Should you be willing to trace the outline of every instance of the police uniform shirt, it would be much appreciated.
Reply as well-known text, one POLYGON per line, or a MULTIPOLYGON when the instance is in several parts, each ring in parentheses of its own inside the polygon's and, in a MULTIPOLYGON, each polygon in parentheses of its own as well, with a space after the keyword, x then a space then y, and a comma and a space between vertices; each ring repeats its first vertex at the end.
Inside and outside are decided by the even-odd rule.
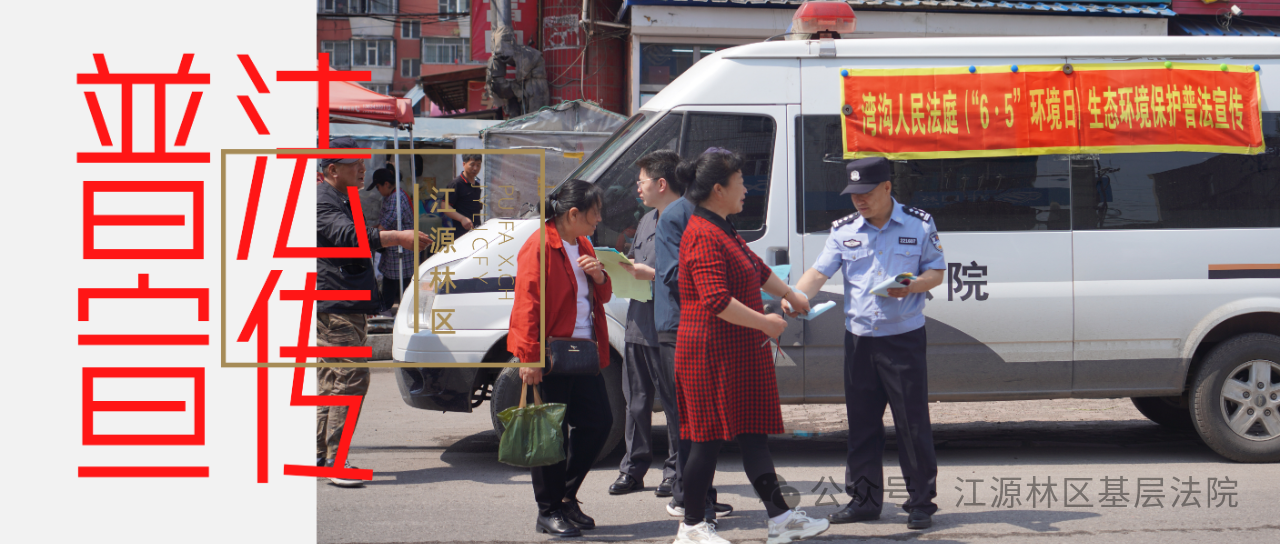
POLYGON ((918 276, 931 269, 945 270, 946 263, 935 225, 930 215, 921 210, 903 205, 894 200, 892 214, 882 229, 878 229, 856 213, 835 222, 823 250, 813 267, 827 277, 833 277, 837 269, 843 272, 847 330, 855 335, 876 337, 894 335, 912 331, 924 325, 925 319, 922 313, 926 297, 925 293, 914 293, 902 298, 877 296, 871 292, 878 284, 901 273, 910 272, 918 276))

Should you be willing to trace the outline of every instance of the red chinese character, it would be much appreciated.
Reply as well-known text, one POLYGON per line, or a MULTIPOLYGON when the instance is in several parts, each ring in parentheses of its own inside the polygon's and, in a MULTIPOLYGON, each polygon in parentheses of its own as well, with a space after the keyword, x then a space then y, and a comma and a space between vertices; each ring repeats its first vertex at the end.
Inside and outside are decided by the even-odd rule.
MULTIPOLYGON (((347 406, 346 421, 335 458, 333 467, 319 467, 307 465, 284 465, 284 475, 346 478, 351 479, 372 480, 372 471, 368 469, 344 469, 351 440, 358 420, 362 397, 355 395, 313 395, 305 396, 301 394, 305 368, 295 368, 290 406, 347 406)), ((316 290, 316 273, 307 273, 306 288, 300 291, 286 290, 281 292, 281 300, 301 300, 303 304, 301 315, 297 346, 281 346, 281 356, 286 357, 294 356, 299 363, 305 362, 307 357, 331 357, 368 358, 372 356, 372 348, 368 346, 331 346, 323 347, 306 345, 310 335, 312 309, 316 300, 368 300, 371 293, 367 290, 316 290)))
MULTIPOLYGON (((209 74, 197 74, 189 73, 194 54, 184 54, 177 74, 148 73, 124 74, 110 74, 103 54, 93 54, 97 73, 77 74, 77 84, 95 84, 122 85, 122 128, 121 151, 116 153, 88 152, 77 153, 77 163, 210 163, 210 154, 195 152, 167 152, 165 139, 166 85, 183 85, 210 84, 209 74), (150 152, 134 152, 133 147, 133 85, 154 85, 154 150, 150 152)), ((113 146, 96 94, 86 90, 85 95, 101 144, 105 147, 113 146)), ((185 146, 202 96, 202 92, 192 92, 174 146, 179 147, 185 146)))
MULTIPOLYGON (((288 242, 304 177, 307 171, 306 164, 308 159, 331 157, 338 155, 316 154, 302 155, 282 155, 277 158, 296 161, 290 186, 278 231, 273 258, 373 258, 366 237, 357 236, 357 247, 290 247, 288 242)), ((237 252, 237 260, 246 260, 256 224, 256 217, 265 173, 266 157, 256 157, 254 174, 237 252)), ((347 187, 353 218, 364 218, 357 187, 347 187)), ((368 159, 372 155, 341 155, 342 157, 368 159)), ((358 225, 364 224, 357 220, 358 225)))
POLYGON ((204 259, 204 187, 201 181, 85 181, 83 192, 83 259, 204 259), (97 248, 95 241, 95 227, 104 226, 183 226, 187 223, 185 215, 100 215, 95 213, 95 198, 98 193, 141 193, 145 192, 164 193, 190 193, 192 197, 192 244, 190 248, 164 249, 123 248, 111 249, 97 248))
POLYGON ((320 149, 327 149, 329 141, 329 83, 335 81, 371 81, 371 71, 330 71, 328 53, 319 53, 318 68, 314 71, 277 71, 277 81, 316 81, 318 85, 318 123, 319 131, 318 144, 320 149))
MULTIPOLYGON (((205 445, 205 385, 203 368, 82 368, 82 445, 205 445), (188 378, 193 380, 194 400, 192 410, 194 428, 192 434, 139 434, 119 435, 97 434, 94 429, 94 414, 104 412, 188 412, 185 401, 99 401, 94 398, 94 380, 100 378, 188 378)), ((190 466, 104 466, 92 467, 80 466, 78 474, 83 477, 208 477, 208 467, 190 466)))
MULTIPOLYGON (((149 274, 139 274, 137 288, 78 288, 78 321, 89 321, 89 299, 196 299, 198 304, 197 313, 197 321, 209 321, 209 288, 150 288, 149 283, 149 274)), ((90 335, 84 334, 78 336, 78 345, 209 345, 209 335, 190 334, 90 335)))

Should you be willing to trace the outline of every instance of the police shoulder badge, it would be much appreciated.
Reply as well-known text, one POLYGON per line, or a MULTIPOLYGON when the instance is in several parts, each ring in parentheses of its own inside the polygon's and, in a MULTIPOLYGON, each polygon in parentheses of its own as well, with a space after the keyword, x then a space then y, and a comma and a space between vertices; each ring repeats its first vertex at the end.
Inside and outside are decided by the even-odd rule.
POLYGON ((903 212, 917 218, 926 223, 931 220, 931 215, 921 209, 910 206, 903 206, 903 212))
POLYGON ((849 239, 842 242, 845 247, 850 248, 856 248, 862 246, 862 241, 855 239, 849 239))
POLYGON ((832 229, 851 223, 859 217, 858 211, 837 220, 832 223, 832 229))
POLYGON ((941 244, 940 245, 940 240, 939 236, 936 232, 931 235, 930 239, 935 248, 940 252, 944 251, 941 244))

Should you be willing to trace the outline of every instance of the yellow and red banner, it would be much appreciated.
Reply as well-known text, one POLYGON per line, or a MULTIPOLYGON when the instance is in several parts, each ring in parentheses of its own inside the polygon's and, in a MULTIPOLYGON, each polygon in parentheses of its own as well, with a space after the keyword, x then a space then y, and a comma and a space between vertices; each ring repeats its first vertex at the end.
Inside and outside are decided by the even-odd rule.
POLYGON ((873 156, 903 159, 979 157, 1085 153, 1120 153, 1182 151, 1257 154, 1265 149, 1262 132, 1259 76, 1252 66, 1182 63, 1077 64, 1066 70, 1064 65, 992 66, 913 69, 842 70, 844 158, 849 159, 873 156))

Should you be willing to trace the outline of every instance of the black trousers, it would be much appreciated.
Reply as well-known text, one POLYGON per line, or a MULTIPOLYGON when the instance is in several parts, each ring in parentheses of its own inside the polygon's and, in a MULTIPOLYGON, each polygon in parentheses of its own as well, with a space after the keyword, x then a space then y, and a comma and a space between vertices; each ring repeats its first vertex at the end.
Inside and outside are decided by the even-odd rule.
POLYGON ((401 280, 384 276, 381 285, 381 297, 383 301, 383 306, 389 309, 394 305, 400 302, 403 293, 412 283, 412 279, 401 280))
POLYGON ((564 499, 576 500, 577 492, 608 437, 613 423, 606 388, 602 375, 598 374, 594 376, 563 376, 547 375, 542 382, 541 389, 543 402, 567 404, 563 432, 567 458, 557 464, 531 468, 535 497, 541 514, 548 514, 559 509, 564 499))
POLYGON ((893 414, 899 461, 909 498, 903 506, 908 512, 919 509, 932 515, 939 508, 932 500, 936 495, 937 466, 928 407, 928 397, 925 328, 885 337, 861 337, 845 331, 845 395, 849 430, 845 488, 857 513, 880 513, 883 505, 883 455, 885 444, 885 431, 882 419, 887 403, 893 414))
MULTIPOLYGON (((714 509, 707 508, 710 484, 715 472, 718 455, 725 440, 693 442, 685 469, 685 481, 686 499, 684 524, 692 526, 714 517, 714 509)), ((742 434, 735 437, 741 449, 744 469, 757 495, 763 503, 769 517, 775 517, 789 510, 782 493, 767 444, 767 434, 742 434)))
POLYGON ((654 454, 652 444, 652 410, 655 394, 660 401, 667 419, 668 450, 663 467, 663 478, 675 478, 679 437, 679 419, 676 400, 674 377, 674 360, 664 360, 658 347, 627 342, 625 349, 625 359, 622 380, 623 390, 627 406, 627 418, 625 424, 626 453, 620 463, 620 472, 630 475, 638 480, 642 479, 652 464, 654 454))

